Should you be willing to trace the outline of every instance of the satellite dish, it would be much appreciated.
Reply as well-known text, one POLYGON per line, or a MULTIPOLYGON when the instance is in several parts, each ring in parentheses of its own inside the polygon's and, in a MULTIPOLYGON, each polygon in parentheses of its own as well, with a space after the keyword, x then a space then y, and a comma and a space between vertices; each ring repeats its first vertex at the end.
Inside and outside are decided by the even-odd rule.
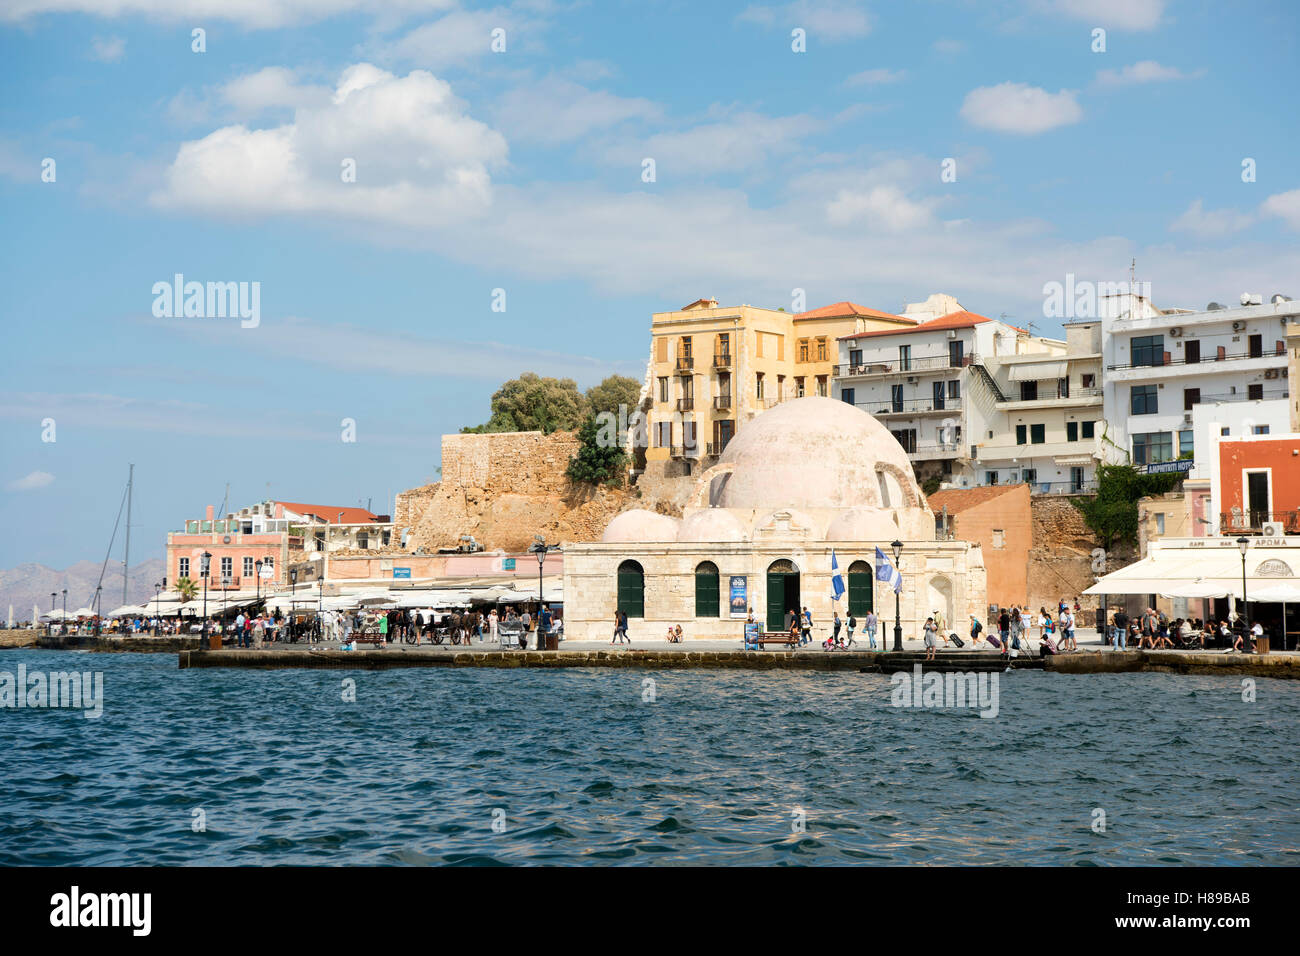
POLYGON ((1213 301, 1206 306, 1206 311, 1215 311, 1224 310, 1225 306, 1217 302, 1213 301))
POLYGON ((1282 302, 1291 301, 1291 297, 1278 293, 1272 296, 1270 300, 1272 304, 1278 304, 1282 302))

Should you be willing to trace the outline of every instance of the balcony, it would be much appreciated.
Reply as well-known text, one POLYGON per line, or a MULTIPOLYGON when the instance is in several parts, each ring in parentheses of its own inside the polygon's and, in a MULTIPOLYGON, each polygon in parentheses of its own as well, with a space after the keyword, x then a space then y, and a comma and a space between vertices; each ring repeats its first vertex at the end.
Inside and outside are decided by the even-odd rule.
POLYGON ((730 440, 730 439, 719 442, 710 442, 707 446, 707 455, 715 457, 722 454, 730 440))
POLYGON ((218 571, 213 570, 210 574, 208 585, 209 590, 236 589, 240 587, 241 580, 240 576, 228 575, 225 577, 224 581, 229 583, 223 583, 223 579, 221 575, 218 571))
POLYGON ((960 413, 962 404, 960 399, 945 399, 937 403, 932 399, 918 399, 899 402, 884 401, 880 402, 856 402, 856 406, 876 417, 885 417, 893 415, 912 415, 934 413, 960 413))
POLYGON ((676 367, 675 369, 678 374, 689 374, 693 373, 694 367, 694 360, 693 356, 687 355, 685 356, 678 356, 676 360, 676 367))
POLYGON ((694 410, 694 400, 692 396, 691 398, 682 398, 677 400, 676 407, 678 412, 688 412, 694 410))
POLYGON ((1290 511, 1272 512, 1251 510, 1243 513, 1238 510, 1220 514, 1220 534, 1262 534, 1265 524, 1281 524, 1284 535, 1300 535, 1300 511, 1290 511))
POLYGON ((698 444, 693 444, 689 445, 672 445, 670 451, 671 458, 688 458, 692 459, 700 457, 701 452, 698 444))
POLYGON ((1060 407, 1058 408, 1077 407, 1100 404, 1103 400, 1103 390, 1099 388, 1082 388, 1074 389, 1066 396, 1057 395, 1054 387, 1049 393, 1032 399, 1023 399, 1017 396, 1007 398, 1006 400, 997 402, 995 407, 999 410, 1025 410, 1037 408, 1060 407))
POLYGON ((905 362, 898 359, 865 361, 857 364, 843 364, 834 366, 834 373, 837 378, 845 378, 878 375, 907 375, 923 372, 951 370, 959 370, 981 362, 978 354, 973 353, 965 355, 955 364, 948 355, 913 358, 905 362))
POLYGON ((713 398, 713 406, 715 410, 729 410, 732 406, 732 398, 730 394, 723 394, 713 398))
POLYGON ((715 353, 713 357, 713 368, 731 368, 733 364, 731 353, 727 352, 725 353, 715 353))
POLYGON ((964 448, 960 442, 943 442, 923 443, 917 442, 911 448, 907 448, 909 460, 916 461, 923 461, 939 459, 953 459, 963 457, 964 448))

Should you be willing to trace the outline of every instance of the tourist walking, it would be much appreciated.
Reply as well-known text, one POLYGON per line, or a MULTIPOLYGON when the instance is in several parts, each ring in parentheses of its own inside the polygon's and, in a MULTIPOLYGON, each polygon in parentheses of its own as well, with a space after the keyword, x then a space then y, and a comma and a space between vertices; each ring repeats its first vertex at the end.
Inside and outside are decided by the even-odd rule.
POLYGON ((1010 618, 1007 611, 1004 607, 1000 612, 997 622, 1000 640, 1003 647, 1008 646, 1009 638, 1010 618))
POLYGON ((497 609, 494 607, 489 613, 488 617, 490 638, 493 643, 497 643, 499 639, 498 637, 499 617, 497 609))
POLYGON ((854 635, 857 625, 857 620, 850 610, 846 622, 846 639, 845 646, 847 648, 855 645, 854 635))
POLYGON ((807 606, 803 607, 802 638, 801 643, 806 644, 811 643, 812 639, 813 622, 811 613, 807 606))
POLYGON ((873 610, 869 610, 867 615, 864 620, 864 627, 869 643, 869 648, 873 650, 877 649, 876 640, 876 636, 878 620, 873 610))
POLYGON ((970 638, 972 643, 972 649, 978 646, 982 639, 982 635, 984 628, 977 615, 971 614, 970 638))
POLYGON ((840 632, 842 627, 842 623, 837 611, 833 611, 832 632, 826 643, 827 648, 833 650, 840 646, 840 632))

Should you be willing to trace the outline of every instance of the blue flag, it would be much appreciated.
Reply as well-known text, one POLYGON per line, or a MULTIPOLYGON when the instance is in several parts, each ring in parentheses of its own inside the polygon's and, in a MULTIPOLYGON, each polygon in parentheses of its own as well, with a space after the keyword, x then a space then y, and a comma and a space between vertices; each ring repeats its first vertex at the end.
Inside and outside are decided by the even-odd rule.
POLYGON ((833 548, 831 558, 831 573, 832 599, 836 601, 843 597, 845 590, 845 585, 843 577, 839 569, 836 555, 833 548))
POLYGON ((896 593, 901 592, 902 582, 902 575, 893 565, 885 554, 880 548, 876 546, 876 580, 892 585, 896 593))

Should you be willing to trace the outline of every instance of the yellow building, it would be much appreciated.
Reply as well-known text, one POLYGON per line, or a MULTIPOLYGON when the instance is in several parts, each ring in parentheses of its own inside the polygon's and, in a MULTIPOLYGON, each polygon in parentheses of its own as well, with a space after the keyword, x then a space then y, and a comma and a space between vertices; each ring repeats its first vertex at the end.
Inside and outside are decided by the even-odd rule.
MULTIPOLYGON (((1293 320, 1287 326, 1288 382, 1297 382, 1297 376, 1300 372, 1300 325, 1293 320)), ((1289 408, 1291 432, 1295 433, 1300 432, 1300 389, 1292 386, 1288 389, 1291 393, 1289 408)))
POLYGON ((677 311, 653 314, 650 366, 646 385, 648 402, 646 464, 669 474, 691 474, 697 464, 712 465, 745 421, 787 399, 808 396, 830 396, 839 335, 918 324, 915 320, 843 302, 799 314, 750 306, 720 307, 714 299, 700 299, 677 311))

